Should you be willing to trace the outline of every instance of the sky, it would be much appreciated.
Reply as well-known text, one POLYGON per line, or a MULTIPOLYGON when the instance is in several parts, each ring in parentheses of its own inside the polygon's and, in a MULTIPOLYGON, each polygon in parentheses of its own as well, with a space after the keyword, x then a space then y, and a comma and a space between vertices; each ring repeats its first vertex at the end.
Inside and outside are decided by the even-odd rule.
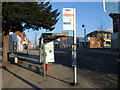
MULTIPOLYGON (((110 17, 108 12, 104 12, 103 5, 103 3, 101 2, 51 2, 52 6, 52 8, 53 10, 58 9, 58 12, 60 12, 60 14, 58 18, 59 18, 59 20, 55 26, 55 29, 53 31, 49 32, 46 33, 62 33, 63 29, 63 24, 62 26, 63 22, 62 13, 62 8, 75 8, 76 10, 76 23, 77 37, 83 37, 84 35, 84 34, 83 30, 82 25, 85 24, 86 30, 86 32, 87 34, 93 31, 98 30, 98 28, 101 24, 105 24, 106 31, 108 29, 112 29, 113 27, 112 22, 112 18, 110 17)), ((27 36, 27 37, 32 43, 33 45, 35 42, 35 31, 31 30, 26 30, 25 32, 27 36)), ((37 43, 38 45, 38 40, 41 34, 41 33, 45 33, 47 31, 45 30, 41 30, 37 31, 37 43)), ((73 35, 72 31, 69 30, 68 32, 68 36, 72 36, 73 35)))

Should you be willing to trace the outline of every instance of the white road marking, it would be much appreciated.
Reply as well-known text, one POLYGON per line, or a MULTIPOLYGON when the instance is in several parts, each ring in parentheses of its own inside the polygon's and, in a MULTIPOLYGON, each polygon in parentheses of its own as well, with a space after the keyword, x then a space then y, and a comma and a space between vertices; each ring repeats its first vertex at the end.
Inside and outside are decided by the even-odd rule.
POLYGON ((112 76, 112 74, 108 74, 108 76, 116 80, 117 80, 117 77, 112 76))
POLYGON ((106 79, 115 84, 119 84, 117 82, 110 79, 104 76, 100 76, 106 79))
POLYGON ((88 79, 91 83, 96 84, 98 84, 103 87, 104 85, 104 87, 109 85, 109 83, 105 81, 101 81, 99 80, 100 81, 96 80, 93 79, 97 79, 101 77, 102 76, 95 76, 97 77, 93 76, 92 77, 88 77, 88 79), (101 84, 102 83, 104 84, 101 84))

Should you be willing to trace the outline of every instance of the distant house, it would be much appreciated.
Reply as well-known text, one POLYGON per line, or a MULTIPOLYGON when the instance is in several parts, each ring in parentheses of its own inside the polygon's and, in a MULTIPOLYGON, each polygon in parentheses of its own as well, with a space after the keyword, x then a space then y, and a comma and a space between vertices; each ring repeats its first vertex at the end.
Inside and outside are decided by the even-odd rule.
POLYGON ((23 49, 23 47, 21 43, 22 40, 21 39, 16 33, 10 32, 9 35, 10 35, 9 38, 9 48, 10 52, 14 52, 15 46, 17 48, 17 51, 22 51, 23 49), (15 45, 15 44, 16 44, 17 45, 15 45))
POLYGON ((71 46, 73 43, 73 37, 69 36, 61 38, 60 42, 59 43, 60 47, 63 48, 71 48, 71 46))
POLYGON ((10 40, 9 44, 10 48, 9 47, 10 51, 10 52, 14 52, 14 49, 17 48, 17 51, 21 51, 25 49, 26 45, 28 45, 29 41, 26 37, 25 33, 24 32, 16 31, 18 32, 13 33, 15 32, 10 32, 9 35, 10 35, 9 42, 10 40))
MULTIPOLYGON (((71 46, 73 43, 73 37, 72 36, 69 36, 61 38, 60 45, 62 48, 71 48, 71 46)), ((76 37, 77 47, 77 48, 82 47, 80 48, 85 47, 85 38, 83 37, 76 37)), ((89 46, 89 41, 86 37, 86 44, 88 48, 89 46)))
POLYGON ((107 31, 103 31, 97 30, 92 32, 88 34, 87 33, 87 37, 90 41, 90 48, 101 48, 105 47, 106 48, 110 48, 111 46, 111 35, 112 33, 107 31), (103 44, 102 45, 102 43, 103 43, 103 44))
POLYGON ((85 47, 86 44, 86 47, 89 47, 89 42, 88 38, 82 37, 77 37, 77 45, 78 43, 77 47, 81 47, 81 48, 85 47))

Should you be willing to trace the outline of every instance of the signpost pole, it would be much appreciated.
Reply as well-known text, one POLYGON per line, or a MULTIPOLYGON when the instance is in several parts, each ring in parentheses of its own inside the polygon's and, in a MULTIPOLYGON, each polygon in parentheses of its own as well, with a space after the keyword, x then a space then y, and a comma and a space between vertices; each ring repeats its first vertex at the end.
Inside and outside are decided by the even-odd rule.
POLYGON ((14 62, 17 63, 18 63, 18 59, 17 50, 17 42, 13 42, 14 44, 14 62))
POLYGON ((76 55, 76 43, 77 45, 76 40, 76 9, 74 8, 63 8, 63 30, 73 30, 73 39, 72 52, 72 60, 73 74, 74 78, 73 76, 74 80, 74 82, 72 84, 73 86, 78 85, 77 80, 77 68, 76 55))
POLYGON ((43 61, 44 73, 44 77, 46 77, 46 61, 45 56, 46 58, 45 53, 45 43, 43 38, 42 40, 42 46, 43 54, 42 52, 43 61))
POLYGON ((76 39, 76 11, 74 7, 73 10, 74 14, 73 21, 73 30, 74 28, 73 33, 73 50, 72 48, 73 52, 72 50, 73 54, 72 53, 73 57, 72 59, 73 59, 72 63, 73 62, 72 64, 74 69, 74 76, 73 74, 74 78, 73 86, 74 86, 78 85, 77 80, 77 67, 76 54, 76 44, 77 46, 76 39))
POLYGON ((44 76, 46 76, 46 61, 45 56, 46 58, 45 53, 45 44, 43 44, 43 57, 44 63, 43 61, 44 65, 44 76))

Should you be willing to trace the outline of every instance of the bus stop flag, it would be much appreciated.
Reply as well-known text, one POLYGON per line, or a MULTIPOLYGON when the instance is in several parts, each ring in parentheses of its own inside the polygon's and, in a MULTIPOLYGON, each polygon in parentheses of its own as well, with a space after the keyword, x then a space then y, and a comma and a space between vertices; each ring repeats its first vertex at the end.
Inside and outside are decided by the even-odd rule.
POLYGON ((75 18, 74 20, 75 16, 75 12, 74 8, 63 8, 63 30, 74 30, 75 24, 74 26, 74 22, 75 18))

